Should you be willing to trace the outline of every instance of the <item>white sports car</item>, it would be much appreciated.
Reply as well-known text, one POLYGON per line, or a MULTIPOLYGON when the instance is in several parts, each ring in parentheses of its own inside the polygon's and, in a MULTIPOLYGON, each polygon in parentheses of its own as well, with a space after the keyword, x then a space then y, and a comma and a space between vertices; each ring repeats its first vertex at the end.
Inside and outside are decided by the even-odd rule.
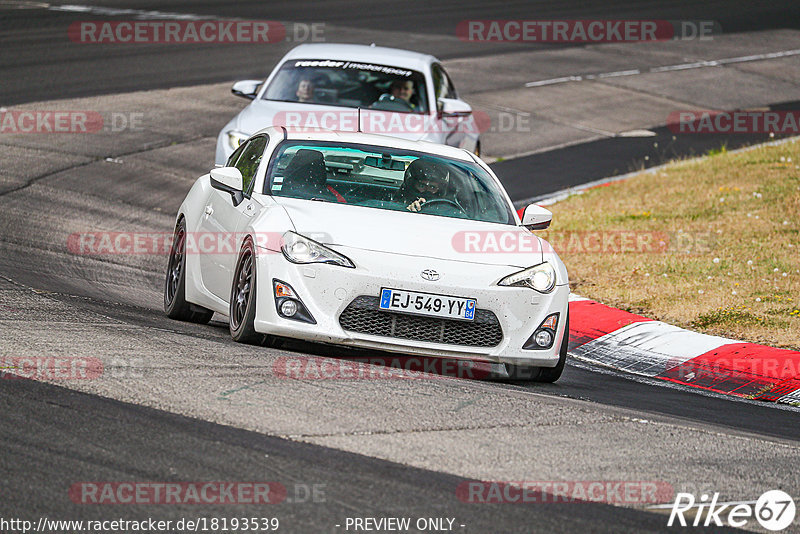
POLYGON ((568 278, 565 266, 548 244, 529 231, 548 227, 552 216, 549 210, 530 204, 520 219, 502 185, 486 164, 469 151, 427 142, 415 142, 372 134, 323 131, 301 133, 270 126, 247 140, 231 155, 225 166, 198 178, 179 209, 166 277, 164 303, 169 318, 208 323, 214 311, 228 316, 233 340, 255 343, 288 338, 411 354, 487 362, 514 372, 522 370, 538 381, 555 381, 561 374, 566 356, 568 324, 568 278))
POLYGON ((349 44, 303 44, 293 49, 282 58, 265 82, 261 80, 242 80, 232 86, 233 94, 254 100, 219 131, 215 158, 217 164, 224 164, 239 144, 264 127, 275 126, 323 128, 333 130, 356 130, 348 126, 355 121, 356 110, 360 108, 362 131, 416 140, 423 140, 460 147, 480 154, 479 131, 488 125, 488 117, 483 114, 476 120, 469 105, 459 98, 451 80, 439 61, 433 56, 399 49, 349 44))

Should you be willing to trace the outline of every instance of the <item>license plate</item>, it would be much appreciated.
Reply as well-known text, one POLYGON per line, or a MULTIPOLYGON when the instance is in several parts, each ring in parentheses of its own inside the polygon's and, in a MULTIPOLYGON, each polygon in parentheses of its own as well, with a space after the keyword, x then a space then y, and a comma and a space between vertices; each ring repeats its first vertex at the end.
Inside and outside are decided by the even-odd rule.
POLYGON ((475 299, 448 296, 385 288, 382 288, 379 308, 382 310, 464 320, 473 320, 475 315, 476 303, 475 299))

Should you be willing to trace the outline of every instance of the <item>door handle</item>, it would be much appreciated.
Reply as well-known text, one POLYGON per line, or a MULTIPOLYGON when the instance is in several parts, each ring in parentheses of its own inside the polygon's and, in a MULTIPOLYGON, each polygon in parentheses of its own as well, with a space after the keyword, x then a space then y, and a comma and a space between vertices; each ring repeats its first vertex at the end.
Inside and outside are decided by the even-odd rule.
POLYGON ((214 211, 212 206, 211 205, 207 205, 204 210, 204 213, 207 215, 212 215, 214 211))

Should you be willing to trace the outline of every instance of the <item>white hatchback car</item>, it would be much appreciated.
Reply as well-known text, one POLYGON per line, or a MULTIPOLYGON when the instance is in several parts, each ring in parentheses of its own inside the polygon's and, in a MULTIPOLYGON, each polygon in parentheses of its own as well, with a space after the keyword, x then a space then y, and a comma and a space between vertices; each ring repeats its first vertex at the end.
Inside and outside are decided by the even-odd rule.
POLYGON ((270 126, 242 143, 223 166, 198 179, 179 208, 165 283, 164 305, 170 318, 207 323, 215 311, 228 316, 231 334, 236 341, 259 343, 284 337, 409 354, 504 364, 509 374, 524 371, 534 380, 553 381, 560 377, 567 353, 569 288, 566 267, 547 243, 529 231, 548 227, 552 216, 549 210, 530 204, 520 219, 501 183, 486 164, 468 150, 371 134, 321 131, 300 133, 270 126))
POLYGON ((460 99, 450 78, 439 61, 433 56, 399 49, 349 44, 303 44, 293 49, 282 58, 265 82, 258 80, 243 80, 233 84, 232 93, 254 101, 223 127, 218 136, 215 159, 217 164, 223 164, 242 141, 264 127, 277 126, 353 131, 358 130, 414 140, 423 140, 459 147, 480 154, 480 131, 488 126, 488 117, 482 114, 476 119, 469 104, 460 99), (361 117, 356 118, 355 109, 361 109, 361 117))

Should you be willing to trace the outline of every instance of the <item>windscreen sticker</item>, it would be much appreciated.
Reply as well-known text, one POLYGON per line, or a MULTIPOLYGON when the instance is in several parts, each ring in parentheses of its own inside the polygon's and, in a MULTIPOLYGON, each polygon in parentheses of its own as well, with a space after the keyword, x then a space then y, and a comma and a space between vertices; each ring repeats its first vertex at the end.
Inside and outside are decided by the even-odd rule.
POLYGON ((413 74, 413 71, 386 66, 366 63, 349 62, 326 60, 297 60, 294 64, 295 68, 302 67, 333 68, 367 70, 376 72, 380 72, 385 74, 409 77, 413 74))

